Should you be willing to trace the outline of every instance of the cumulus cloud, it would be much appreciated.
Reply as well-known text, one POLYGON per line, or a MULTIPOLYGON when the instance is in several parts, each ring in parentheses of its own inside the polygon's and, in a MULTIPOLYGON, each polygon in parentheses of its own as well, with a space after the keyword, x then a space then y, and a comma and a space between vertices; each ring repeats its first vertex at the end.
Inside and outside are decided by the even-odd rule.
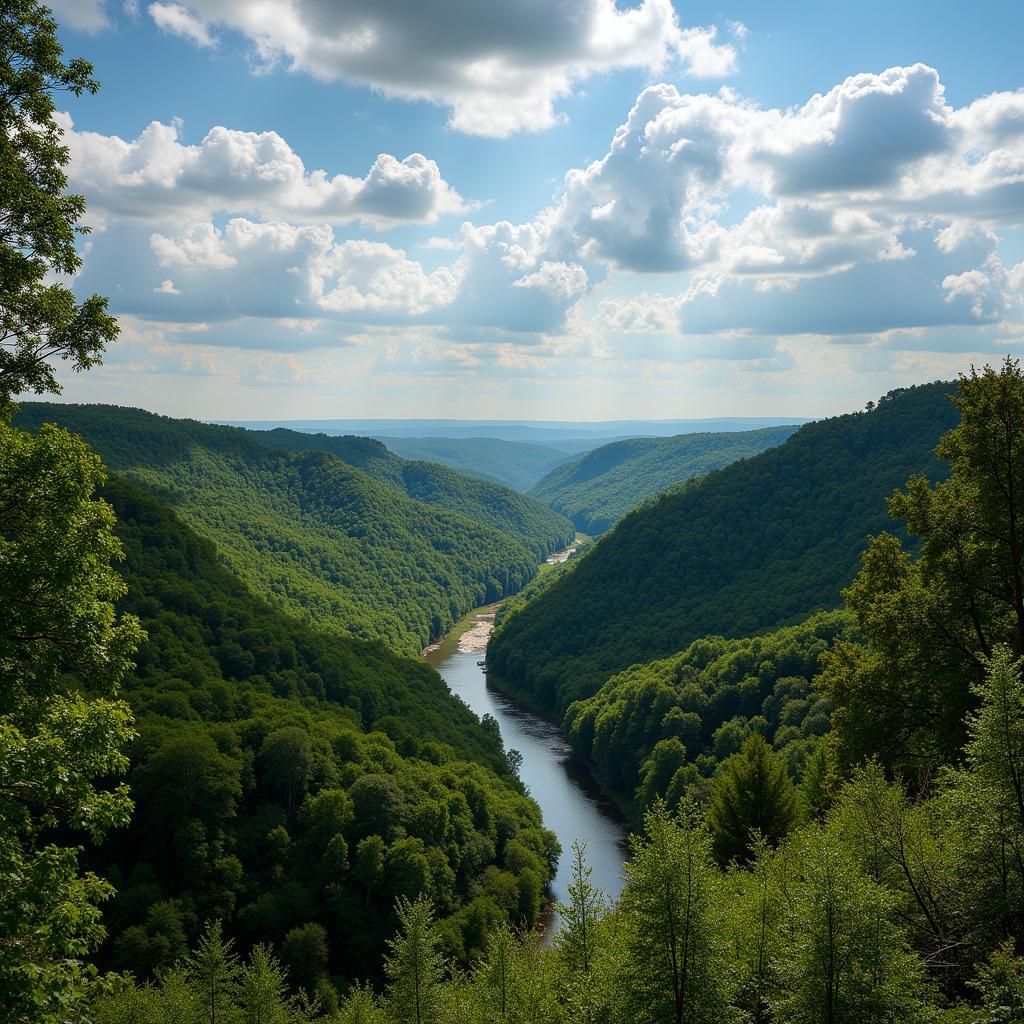
POLYGON ((443 178, 437 163, 416 152, 400 160, 389 154, 380 154, 363 178, 306 169, 299 156, 277 132, 244 132, 216 125, 197 146, 181 143, 178 125, 152 122, 134 140, 75 130, 68 115, 61 115, 71 158, 69 174, 73 186, 87 195, 90 211, 157 221, 182 214, 192 217, 221 213, 257 214, 262 217, 341 224, 355 220, 378 228, 402 222, 432 223, 442 216, 471 208, 443 178))
POLYGON ((903 240, 907 253, 899 259, 858 262, 847 269, 793 283, 764 288, 760 280, 717 275, 696 279, 678 301, 679 330, 689 334, 744 330, 763 335, 798 334, 845 335, 877 333, 893 329, 950 325, 970 326, 997 322, 1007 308, 1006 273, 992 251, 992 243, 980 238, 947 254, 939 248, 930 229, 906 232, 903 240))
POLYGON ((295 226, 279 221, 259 222, 233 217, 222 229, 210 221, 191 223, 175 234, 153 232, 147 237, 138 225, 126 224, 96 236, 94 253, 83 273, 82 287, 114 295, 120 310, 144 317, 166 318, 172 308, 175 319, 208 323, 245 318, 268 318, 291 323, 281 338, 290 338, 302 320, 314 324, 325 318, 349 320, 365 318, 407 321, 451 303, 458 289, 459 274, 447 266, 428 273, 400 249, 369 240, 336 241, 329 225, 295 226))
POLYGON ((583 294, 587 290, 588 278, 585 270, 581 265, 561 262, 542 261, 539 269, 512 282, 512 287, 538 289, 554 300, 571 300, 583 294))
POLYGON ((497 5, 489 0, 466 0, 455 8, 446 0, 405 0, 384 4, 371 0, 333 4, 315 0, 265 0, 258 4, 218 0, 191 0, 186 4, 155 4, 150 7, 181 9, 208 34, 212 25, 237 31, 252 41, 260 61, 306 72, 324 80, 342 79, 371 86, 390 96, 426 100, 449 107, 451 127, 472 134, 496 137, 548 128, 557 121, 556 101, 570 94, 575 84, 599 73, 632 67, 655 73, 671 65, 701 77, 721 77, 735 70, 736 48, 718 40, 715 27, 682 27, 671 0, 643 0, 634 6, 611 0, 507 0, 497 5))
POLYGON ((164 3, 158 2, 149 4, 148 11, 154 22, 161 30, 181 37, 199 46, 209 48, 215 46, 215 40, 201 19, 192 14, 187 8, 177 3, 164 3))
POLYGON ((71 178, 109 222, 88 257, 81 287, 106 293, 139 317, 248 326, 233 332, 219 326, 218 339, 256 334, 267 344, 276 327, 256 330, 252 323, 288 324, 287 344, 333 343, 339 324, 367 330, 417 326, 434 331, 439 352, 470 344, 483 365, 482 349, 501 348, 512 365, 551 358, 563 341, 600 360, 647 352, 660 361, 728 359, 784 372, 789 351, 773 344, 781 338, 858 338, 1003 326, 1019 307, 1024 270, 1001 264, 998 233, 1022 220, 1024 180, 1024 93, 1000 93, 952 108, 934 69, 916 65, 853 77, 791 109, 764 108, 728 90, 692 96, 667 83, 644 88, 600 160, 568 172, 551 205, 527 223, 464 223, 457 234, 411 242, 423 261, 376 239, 338 238, 333 226, 357 220, 373 227, 431 221, 467 206, 426 157, 380 157, 362 178, 308 170, 280 135, 214 129, 196 146, 183 145, 176 127, 155 123, 131 141, 73 132, 71 178), (656 285, 618 285, 639 275, 661 274, 656 285), (333 325, 299 335, 301 322, 333 325))
MULTIPOLYGON (((941 253, 949 253, 975 239, 993 241, 991 224, 1016 225, 1024 221, 1024 91, 987 96, 963 108, 951 108, 936 70, 921 64, 852 77, 797 108, 761 108, 726 89, 714 95, 688 95, 665 83, 644 89, 602 159, 567 173, 559 202, 539 218, 548 233, 552 259, 575 253, 609 268, 641 273, 690 273, 704 304, 713 295, 734 294, 725 284, 750 279, 743 294, 872 265, 878 274, 916 255, 906 236, 929 222, 941 253)), ((981 300, 981 282, 973 276, 946 289, 950 307, 987 316, 999 305, 1000 283, 981 300), (964 303, 970 281, 977 301, 964 303)), ((944 273, 930 283, 929 303, 942 305, 944 273)), ((732 315, 743 320, 745 306, 732 315)))
POLYGON ((445 313, 447 323, 495 327, 508 331, 533 333, 558 331, 563 327, 568 310, 586 290, 589 278, 585 269, 577 263, 547 260, 548 240, 545 229, 539 224, 514 225, 508 222, 478 227, 468 224, 463 226, 462 239, 463 253, 455 265, 460 278, 458 294, 445 313))

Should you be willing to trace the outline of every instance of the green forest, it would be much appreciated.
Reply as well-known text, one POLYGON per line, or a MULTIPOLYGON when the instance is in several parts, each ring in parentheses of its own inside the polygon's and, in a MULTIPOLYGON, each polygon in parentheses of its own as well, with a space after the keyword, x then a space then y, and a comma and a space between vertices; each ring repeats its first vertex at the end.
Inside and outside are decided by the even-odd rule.
POLYGON ((434 462, 399 458, 381 442, 370 438, 306 433, 280 428, 270 431, 250 431, 253 437, 269 446, 290 451, 322 451, 333 455, 377 480, 402 490, 408 497, 495 527, 526 543, 540 562, 553 551, 565 546, 572 538, 564 517, 541 503, 496 483, 473 479, 434 462))
POLYGON ((84 373, 98 364, 121 331, 103 295, 77 296, 67 284, 80 271, 85 200, 68 191, 68 159, 54 96, 97 91, 91 64, 64 56, 50 12, 35 0, 14 0, 0 9, 0 326, 0 1021, 24 1024, 1008 1024, 1024 1021, 1024 369, 1013 357, 948 381, 893 392, 863 411, 806 425, 782 443, 646 502, 577 556, 540 574, 537 562, 572 536, 571 523, 527 498, 428 463, 404 461, 371 439, 218 428, 124 408, 22 402, 62 391, 57 366, 84 373), (493 682, 558 717, 572 746, 629 816, 632 829, 617 897, 593 884, 586 840, 561 850, 493 716, 478 718, 416 654, 469 608, 508 596, 486 655, 493 682), (552 907, 550 886, 560 860, 571 868, 564 899, 552 907))
POLYGON ((671 437, 629 439, 601 446, 553 469, 530 489, 529 493, 571 519, 577 530, 589 535, 600 535, 629 512, 657 493, 783 443, 797 428, 792 425, 748 431, 685 434, 671 437))
POLYGON ((914 472, 940 479, 945 468, 932 451, 943 433, 956 423, 956 408, 948 401, 951 385, 936 383, 888 395, 870 410, 806 424, 780 446, 708 474, 630 514, 597 542, 571 573, 564 574, 518 614, 504 620, 488 651, 488 668, 494 678, 535 705, 561 716, 573 701, 593 695, 608 678, 631 665, 671 656, 706 634, 739 638, 779 626, 796 624, 812 613, 836 608, 842 588, 854 578, 867 538, 890 525, 885 499, 914 472))
POLYGON ((413 655, 472 608, 517 590, 535 574, 538 560, 572 538, 571 524, 539 504, 499 487, 461 477, 443 467, 403 462, 374 441, 285 432, 288 445, 309 444, 311 449, 295 453, 266 445, 247 431, 178 420, 120 407, 23 403, 14 422, 28 430, 53 421, 85 438, 113 470, 175 509, 198 533, 214 541, 227 564, 274 604, 319 628, 382 641, 413 655), (321 442, 344 453, 353 463, 315 446, 321 442))

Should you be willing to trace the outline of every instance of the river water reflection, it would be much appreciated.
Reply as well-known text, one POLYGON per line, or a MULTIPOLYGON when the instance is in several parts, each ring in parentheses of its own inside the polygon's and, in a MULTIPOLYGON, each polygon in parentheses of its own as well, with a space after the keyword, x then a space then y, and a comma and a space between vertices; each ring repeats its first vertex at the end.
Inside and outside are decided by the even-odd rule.
POLYGON ((600 792, 586 766, 577 759, 556 724, 522 707, 487 683, 481 663, 493 620, 493 609, 481 609, 474 615, 472 627, 458 637, 426 650, 424 657, 439 671, 453 693, 461 697, 477 715, 490 714, 498 721, 506 748, 515 748, 524 756, 519 775, 542 810, 545 826, 556 833, 563 851, 552 887, 556 900, 566 901, 571 865, 571 844, 576 839, 587 842, 587 859, 592 870, 591 881, 615 900, 622 889, 622 865, 626 855, 626 824, 614 804, 600 792))

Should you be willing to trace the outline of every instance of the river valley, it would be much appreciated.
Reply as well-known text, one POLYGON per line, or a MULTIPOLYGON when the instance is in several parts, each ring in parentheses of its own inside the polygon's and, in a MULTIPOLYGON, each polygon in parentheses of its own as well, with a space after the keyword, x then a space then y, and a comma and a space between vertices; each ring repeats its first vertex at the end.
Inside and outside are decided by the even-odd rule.
POLYGON ((495 606, 478 609, 460 622, 447 638, 424 651, 424 658, 437 669, 449 686, 478 715, 490 714, 498 721, 505 746, 520 751, 523 759, 519 775, 542 810, 545 826, 555 832, 562 847, 562 854, 552 888, 555 900, 565 901, 571 872, 571 843, 577 839, 587 844, 587 860, 592 870, 591 881, 613 899, 618 897, 622 883, 622 865, 626 855, 626 825, 616 806, 601 793, 585 764, 576 757, 556 723, 529 710, 488 684, 482 663, 494 620, 495 606))

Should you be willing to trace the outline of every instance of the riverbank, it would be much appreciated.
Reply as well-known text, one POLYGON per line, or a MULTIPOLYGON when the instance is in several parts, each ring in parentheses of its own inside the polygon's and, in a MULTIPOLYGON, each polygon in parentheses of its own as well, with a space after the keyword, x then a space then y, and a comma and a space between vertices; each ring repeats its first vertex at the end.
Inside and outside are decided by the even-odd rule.
POLYGON ((593 881, 615 899, 621 890, 623 865, 627 852, 627 826, 615 803, 606 796, 583 761, 577 757, 563 736, 558 721, 517 702, 489 683, 482 663, 499 602, 476 609, 458 621, 444 639, 424 649, 423 658, 441 674, 452 693, 460 697, 480 717, 488 715, 497 720, 505 746, 522 754, 519 776, 541 809, 545 826, 554 831, 564 851, 550 889, 554 903, 567 901, 571 867, 570 847, 574 841, 586 842, 593 881))

